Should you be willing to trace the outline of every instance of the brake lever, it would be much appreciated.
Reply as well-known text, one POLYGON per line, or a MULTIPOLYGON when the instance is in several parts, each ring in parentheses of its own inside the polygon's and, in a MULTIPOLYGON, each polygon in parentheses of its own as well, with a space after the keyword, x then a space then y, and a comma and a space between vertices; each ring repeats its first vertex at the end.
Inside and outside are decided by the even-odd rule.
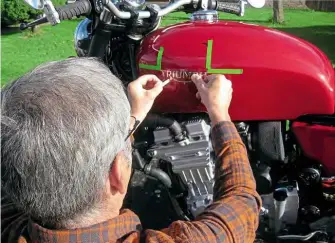
POLYGON ((44 12, 49 23, 50 22, 53 26, 60 23, 59 15, 55 8, 53 4, 50 0, 46 0, 44 6, 44 12))

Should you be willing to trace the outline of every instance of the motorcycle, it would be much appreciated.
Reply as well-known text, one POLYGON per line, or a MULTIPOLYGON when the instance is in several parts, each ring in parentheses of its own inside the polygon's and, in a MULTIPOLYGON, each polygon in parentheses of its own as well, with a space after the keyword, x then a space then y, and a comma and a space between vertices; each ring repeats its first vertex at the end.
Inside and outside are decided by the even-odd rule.
POLYGON ((233 82, 234 96, 230 110, 231 117, 246 147, 257 185, 257 190, 263 201, 256 241, 261 242, 287 241, 292 242, 335 242, 335 72, 326 55, 311 43, 277 30, 242 22, 222 21, 218 20, 218 11, 243 16, 248 4, 259 9, 264 6, 264 0, 224 0, 174 0, 161 7, 157 4, 146 4, 144 0, 73 0, 65 6, 55 8, 50 0, 24 0, 34 8, 44 10, 44 16, 30 23, 21 23, 21 30, 47 22, 55 25, 64 20, 80 16, 87 17, 79 23, 75 32, 75 48, 78 56, 100 57, 109 67, 111 71, 126 84, 144 74, 154 74, 163 80, 172 79, 155 102, 151 112, 134 134, 133 173, 124 205, 138 214, 145 228, 159 229, 166 227, 174 220, 192 220, 212 202, 213 195, 215 155, 210 140, 210 122, 205 108, 196 97, 196 87, 189 81, 192 74, 223 74, 233 82), (192 15, 189 21, 159 28, 162 17, 174 11, 183 11, 192 15))

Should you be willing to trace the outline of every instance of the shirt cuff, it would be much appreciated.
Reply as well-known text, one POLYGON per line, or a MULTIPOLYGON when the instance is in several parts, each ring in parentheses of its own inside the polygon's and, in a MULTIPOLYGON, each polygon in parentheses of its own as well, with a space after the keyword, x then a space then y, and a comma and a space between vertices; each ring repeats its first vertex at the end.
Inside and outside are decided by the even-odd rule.
POLYGON ((233 122, 227 121, 223 121, 218 123, 217 123, 213 126, 211 135, 212 137, 212 142, 216 153, 219 154, 223 147, 223 144, 233 140, 239 140, 241 139, 239 135, 233 122))

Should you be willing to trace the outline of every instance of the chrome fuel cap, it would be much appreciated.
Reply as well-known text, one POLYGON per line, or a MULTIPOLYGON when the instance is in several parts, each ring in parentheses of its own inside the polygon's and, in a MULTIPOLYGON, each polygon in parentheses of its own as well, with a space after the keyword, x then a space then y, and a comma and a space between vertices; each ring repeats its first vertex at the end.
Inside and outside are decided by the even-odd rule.
POLYGON ((199 10, 201 11, 194 12, 191 16, 191 21, 198 21, 213 22, 217 22, 219 18, 218 16, 218 12, 214 10, 199 10))

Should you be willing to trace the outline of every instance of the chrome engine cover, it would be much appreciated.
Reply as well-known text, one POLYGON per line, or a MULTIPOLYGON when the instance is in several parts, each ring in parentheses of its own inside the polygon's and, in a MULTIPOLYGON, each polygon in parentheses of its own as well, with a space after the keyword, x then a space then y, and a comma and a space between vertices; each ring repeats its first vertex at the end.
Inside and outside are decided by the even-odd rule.
POLYGON ((173 172, 179 175, 188 188, 187 204, 190 211, 195 217, 202 212, 206 207, 212 203, 213 198, 214 172, 215 165, 214 160, 214 155, 210 138, 210 125, 204 120, 191 120, 180 124, 184 127, 187 134, 186 139, 178 143, 175 142, 170 134, 169 130, 165 128, 160 128, 154 131, 154 136, 155 144, 148 152, 153 158, 171 162, 173 172))

